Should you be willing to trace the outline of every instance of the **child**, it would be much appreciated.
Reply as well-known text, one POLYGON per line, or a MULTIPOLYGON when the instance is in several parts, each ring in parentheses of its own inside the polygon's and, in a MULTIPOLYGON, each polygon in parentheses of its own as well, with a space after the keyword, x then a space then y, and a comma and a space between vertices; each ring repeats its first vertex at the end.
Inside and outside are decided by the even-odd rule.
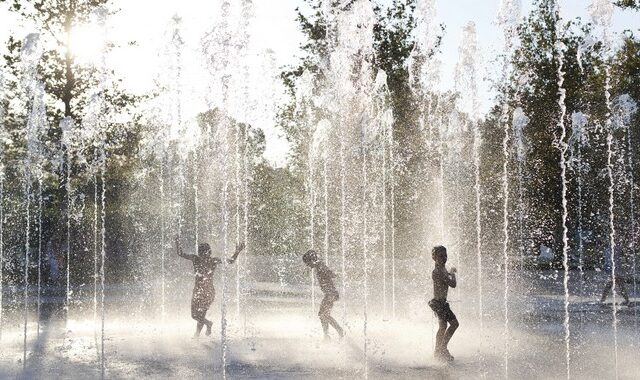
POLYGON ((438 360, 452 361, 453 357, 449 352, 447 347, 448 343, 459 325, 456 317, 450 308, 447 298, 448 288, 450 287, 455 288, 457 284, 455 274, 457 270, 453 267, 449 273, 445 266, 447 259, 447 252, 445 246, 435 246, 432 250, 432 258, 435 262, 435 267, 432 274, 434 293, 434 298, 429 301, 429 306, 437 316, 439 320, 439 328, 436 337, 436 345, 434 355, 438 360))
MULTIPOLYGON (((614 258, 615 266, 615 281, 617 290, 624 300, 623 305, 630 306, 630 300, 625 285, 626 276, 624 275, 625 269, 623 265, 622 248, 620 245, 616 245, 614 258)), ((604 287, 600 302, 604 305, 609 293, 613 287, 613 268, 611 254, 611 246, 608 240, 604 253, 604 272, 609 275, 604 287)))
POLYGON ((318 313, 326 340, 329 340, 329 325, 331 325, 337 332, 341 339, 344 335, 343 330, 337 322, 331 315, 331 311, 333 307, 334 302, 339 299, 339 295, 335 287, 333 280, 335 275, 318 257, 317 253, 313 250, 308 250, 303 256, 303 261, 306 265, 315 270, 317 280, 324 295, 324 297, 321 303, 319 313, 318 313))
MULTIPOLYGON (((211 333, 212 322, 206 319, 206 313, 214 300, 215 292, 213 281, 213 275, 217 265, 222 264, 222 260, 217 257, 211 257, 211 250, 208 243, 201 243, 198 247, 198 255, 183 254, 178 238, 176 238, 176 251, 179 256, 193 262, 195 273, 195 285, 193 291, 191 305, 191 315, 193 319, 197 321, 196 331, 193 337, 198 337, 204 325, 207 326, 206 334, 208 337, 211 333)), ((242 242, 237 248, 231 259, 227 259, 227 263, 233 264, 244 247, 242 242)))

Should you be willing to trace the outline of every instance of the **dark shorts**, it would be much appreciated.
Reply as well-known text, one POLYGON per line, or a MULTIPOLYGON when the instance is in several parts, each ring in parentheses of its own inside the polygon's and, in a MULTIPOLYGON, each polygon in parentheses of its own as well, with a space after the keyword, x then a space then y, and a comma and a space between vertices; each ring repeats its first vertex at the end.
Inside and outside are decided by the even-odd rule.
POLYGON ((441 300, 431 299, 428 304, 430 307, 440 320, 450 322, 458 319, 452 311, 450 307, 448 302, 441 300))
POLYGON ((318 314, 321 318, 327 316, 329 316, 333 307, 335 300, 336 302, 339 298, 339 294, 336 292, 329 292, 325 294, 320 306, 320 309, 318 314))
POLYGON ((191 314, 193 319, 198 320, 205 318, 207 312, 214 300, 215 292, 213 287, 205 286, 196 286, 193 291, 191 303, 191 314))

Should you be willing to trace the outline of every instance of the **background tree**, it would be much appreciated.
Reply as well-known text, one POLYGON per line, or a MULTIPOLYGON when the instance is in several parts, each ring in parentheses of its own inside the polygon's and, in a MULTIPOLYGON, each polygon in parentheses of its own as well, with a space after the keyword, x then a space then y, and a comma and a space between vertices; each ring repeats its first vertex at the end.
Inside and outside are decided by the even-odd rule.
MULTIPOLYGON (((92 225, 94 181, 92 173, 98 143, 86 143, 70 152, 71 162, 62 161, 66 148, 61 143, 62 133, 59 122, 65 117, 73 118, 74 136, 84 134, 86 108, 92 96, 103 95, 108 106, 104 115, 107 157, 107 244, 108 260, 114 260, 114 265, 108 265, 109 275, 114 279, 127 276, 127 271, 118 269, 126 266, 127 252, 133 248, 126 231, 130 230, 124 201, 131 188, 139 128, 134 110, 139 98, 126 92, 112 69, 108 68, 106 73, 99 70, 99 62, 87 62, 76 59, 72 38, 75 29, 95 22, 99 12, 108 12, 111 2, 107 0, 73 0, 63 1, 41 0, 24 1, 14 0, 0 0, 8 5, 11 11, 37 28, 44 51, 38 67, 38 74, 44 85, 48 128, 42 142, 46 148, 45 156, 51 158, 45 167, 43 225, 42 230, 43 244, 52 239, 57 250, 66 250, 66 210, 75 216, 71 223, 71 284, 87 283, 93 271, 93 256, 86 253, 86 242, 93 239, 92 225), (70 169, 72 194, 67 198, 64 173, 70 169)), ((21 160, 25 153, 24 127, 29 113, 29 100, 24 97, 21 81, 22 77, 20 55, 23 40, 10 36, 2 70, 7 74, 10 102, 3 98, 7 107, 6 127, 12 143, 8 145, 9 167, 7 171, 13 175, 15 180, 9 183, 20 184, 21 160)), ((11 229, 14 241, 22 239, 23 230, 11 229)), ((22 190, 18 187, 10 191, 18 200, 22 190)), ((12 208, 18 221, 22 214, 17 206, 12 208)), ((110 41, 104 41, 106 51, 114 47, 110 41)))

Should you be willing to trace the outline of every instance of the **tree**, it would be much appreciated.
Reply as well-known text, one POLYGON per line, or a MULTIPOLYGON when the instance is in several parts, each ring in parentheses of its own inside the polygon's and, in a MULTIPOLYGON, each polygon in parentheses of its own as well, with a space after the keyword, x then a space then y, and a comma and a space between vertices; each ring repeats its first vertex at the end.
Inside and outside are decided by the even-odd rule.
MULTIPOLYGON (((519 44, 511 58, 513 73, 507 84, 497 86, 501 91, 497 101, 510 98, 510 110, 521 106, 530 120, 524 132, 529 145, 528 158, 525 164, 524 193, 528 203, 535 206, 528 209, 524 230, 529 232, 527 238, 530 247, 537 248, 540 243, 552 244, 560 261, 562 204, 559 159, 559 107, 558 60, 562 58, 564 78, 563 88, 566 92, 565 104, 567 108, 566 117, 563 121, 567 132, 567 139, 571 138, 571 116, 573 112, 582 112, 588 115, 590 145, 583 150, 582 160, 589 163, 591 173, 583 179, 583 215, 587 215, 584 228, 594 234, 588 245, 589 257, 586 265, 595 265, 601 255, 601 237, 609 232, 603 220, 607 217, 607 193, 601 190, 608 187, 606 176, 597 175, 606 165, 605 133, 600 126, 605 126, 607 115, 604 86, 604 65, 608 64, 604 54, 604 46, 592 33, 592 26, 577 19, 566 22, 558 18, 554 0, 536 0, 531 13, 518 27, 519 44), (559 51, 561 45, 562 57, 558 57, 559 51)), ((637 59, 633 39, 628 35, 621 51, 616 53, 610 63, 612 68, 612 99, 622 92, 634 92, 634 74, 637 70, 637 59)), ((577 195, 576 172, 568 171, 569 231, 576 231, 577 195)), ((492 161, 492 153, 501 149, 497 142, 489 143, 485 147, 486 160, 492 161)), ((569 235, 570 246, 575 248, 577 235, 569 235)))
MULTIPOLYGON (((407 254, 414 254, 421 248, 420 244, 422 231, 414 227, 423 217, 415 202, 425 196, 424 180, 426 168, 434 163, 429 161, 430 152, 426 149, 423 138, 415 138, 422 132, 418 130, 416 108, 425 106, 415 97, 409 82, 410 75, 408 65, 408 61, 414 48, 413 31, 416 25, 414 14, 416 0, 394 0, 387 6, 376 5, 374 9, 376 17, 374 28, 374 56, 373 61, 374 73, 382 69, 386 74, 394 120, 392 130, 395 146, 396 196, 396 223, 398 234, 398 243, 407 245, 399 246, 398 251, 407 254)), ((306 14, 298 8, 298 22, 306 40, 301 47, 305 54, 298 65, 282 73, 282 78, 293 100, 280 111, 279 119, 292 148, 290 155, 290 168, 297 176, 302 176, 306 161, 309 136, 298 120, 303 120, 302 115, 296 114, 295 102, 293 98, 297 79, 306 71, 311 72, 320 83, 326 75, 328 57, 335 33, 324 16, 321 2, 316 0, 305 0, 311 11, 306 14)), ((442 36, 440 33, 432 51, 426 52, 426 59, 437 53, 442 36)), ((330 6, 339 12, 355 3, 350 2, 337 9, 339 2, 331 2, 330 6)))
POLYGON ((640 1, 638 0, 619 0, 614 4, 624 9, 627 8, 629 9, 640 10, 640 1))
MULTIPOLYGON (((63 248, 66 215, 75 214, 71 224, 71 240, 72 282, 79 283, 89 277, 93 264, 84 251, 86 242, 84 235, 91 236, 89 218, 94 214, 85 209, 85 199, 93 199, 93 168, 97 149, 107 149, 107 180, 115 185, 108 187, 109 207, 107 211, 108 227, 107 246, 116 247, 127 229, 126 222, 116 223, 126 219, 121 196, 130 188, 137 143, 137 118, 132 112, 139 99, 122 90, 121 81, 110 69, 100 67, 99 62, 80 62, 74 55, 72 44, 73 29, 106 16, 110 0, 71 0, 62 2, 49 0, 1 0, 17 16, 30 21, 38 28, 43 54, 37 68, 39 79, 44 83, 48 129, 41 139, 45 149, 42 154, 48 158, 43 185, 45 203, 43 213, 42 237, 44 241, 55 240, 63 248), (66 117, 73 119, 74 140, 85 133, 87 108, 92 97, 102 96, 107 106, 102 115, 106 122, 104 126, 104 145, 99 141, 85 141, 73 148, 62 144, 61 120, 66 117), (115 114, 132 116, 130 121, 125 123, 116 121, 115 114), (66 188, 65 172, 72 173, 69 184, 70 193, 66 188), (69 160, 60 160, 65 155, 69 160)), ((24 98, 21 81, 22 77, 20 55, 23 41, 11 36, 7 42, 7 51, 2 70, 8 73, 8 86, 14 98, 7 111, 7 130, 13 138, 7 154, 15 160, 25 155, 24 126, 28 117, 30 100, 24 98)), ((12 183, 20 184, 19 161, 15 161, 8 172, 14 173, 12 183)), ((13 234, 19 239, 22 233, 20 229, 12 229, 13 234)), ((13 194, 18 197, 21 192, 17 188, 13 194)), ((111 47, 105 40, 105 51, 111 47)))

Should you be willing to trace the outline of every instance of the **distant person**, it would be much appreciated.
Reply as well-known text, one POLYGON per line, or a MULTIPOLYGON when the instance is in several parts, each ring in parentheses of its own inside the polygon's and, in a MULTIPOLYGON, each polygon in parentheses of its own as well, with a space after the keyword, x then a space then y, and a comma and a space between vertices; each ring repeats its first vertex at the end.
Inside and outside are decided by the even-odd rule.
POLYGON ((61 281, 62 276, 61 275, 60 268, 64 266, 64 258, 63 254, 55 249, 53 241, 49 240, 46 244, 46 248, 45 246, 49 282, 52 284, 58 285, 61 281))
POLYGON ((316 277, 324 296, 320 306, 318 315, 323 329, 325 339, 329 340, 329 324, 333 327, 341 339, 344 335, 344 331, 334 318, 331 315, 331 311, 335 302, 339 299, 339 294, 336 289, 333 280, 335 274, 329 269, 325 263, 320 260, 317 254, 314 250, 309 250, 302 257, 304 263, 311 268, 315 270, 316 277))
POLYGON ((447 261, 447 252, 445 246, 435 246, 432 250, 432 258, 435 263, 435 267, 432 273, 433 286, 434 292, 434 298, 429 301, 429 306, 437 316, 439 321, 439 328, 436 335, 436 345, 434 355, 438 360, 451 361, 455 358, 449 352, 447 347, 449 342, 459 325, 459 323, 455 315, 452 311, 447 301, 448 287, 455 288, 457 284, 455 273, 457 272, 456 268, 451 268, 451 271, 447 271, 445 265, 447 261))
MULTIPOLYGON (((180 245, 178 238, 176 238, 176 251, 179 256, 193 262, 195 273, 195 285, 193 291, 191 303, 191 316, 197 322, 196 331, 193 337, 198 337, 202 329, 206 324, 206 336, 211 335, 211 330, 212 322, 206 318, 206 314, 209 308, 214 301, 215 293, 213 278, 214 271, 218 265, 222 264, 222 259, 218 257, 211 257, 211 249, 208 243, 199 243, 197 255, 184 254, 180 245)), ((229 259, 227 259, 227 263, 233 264, 244 247, 244 242, 236 247, 234 255, 229 259)))
POLYGON ((42 295, 43 299, 47 299, 51 302, 45 302, 41 305, 39 318, 42 323, 48 323, 53 319, 64 319, 66 315, 65 306, 66 295, 65 276, 65 255, 66 251, 59 240, 55 240, 51 237, 46 243, 44 251, 45 257, 43 265, 43 273, 44 285, 42 288, 42 295))
POLYGON ((625 285, 626 278, 625 277, 625 272, 622 263, 622 250, 620 245, 616 245, 613 261, 611 255, 611 246, 608 241, 604 254, 604 270, 607 275, 607 281, 605 284, 600 302, 603 304, 605 303, 609 293, 613 287, 613 278, 615 277, 615 283, 617 290, 624 300, 623 305, 630 306, 630 300, 625 285), (615 262, 615 276, 613 274, 613 262, 615 262))

